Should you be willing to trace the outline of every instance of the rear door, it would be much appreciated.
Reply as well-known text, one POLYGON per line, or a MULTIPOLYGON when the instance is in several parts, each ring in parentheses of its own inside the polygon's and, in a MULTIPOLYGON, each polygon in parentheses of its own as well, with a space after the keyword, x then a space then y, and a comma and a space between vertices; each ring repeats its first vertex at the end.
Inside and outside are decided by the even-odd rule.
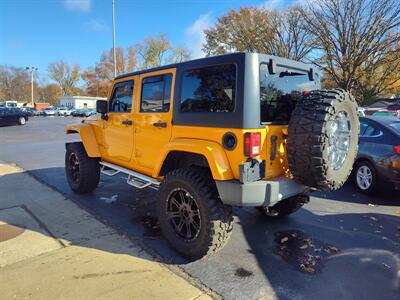
POLYGON ((115 82, 109 102, 109 107, 108 120, 103 120, 103 133, 105 158, 110 161, 118 163, 119 162, 129 162, 132 155, 134 144, 134 134, 133 111, 132 107, 135 85, 135 77, 125 79, 115 82))
POLYGON ((139 79, 138 104, 138 111, 135 116, 135 157, 139 166, 152 170, 155 166, 156 160, 163 146, 168 143, 171 137, 172 127, 172 102, 174 90, 173 84, 175 79, 175 68, 165 70, 142 74, 139 79))

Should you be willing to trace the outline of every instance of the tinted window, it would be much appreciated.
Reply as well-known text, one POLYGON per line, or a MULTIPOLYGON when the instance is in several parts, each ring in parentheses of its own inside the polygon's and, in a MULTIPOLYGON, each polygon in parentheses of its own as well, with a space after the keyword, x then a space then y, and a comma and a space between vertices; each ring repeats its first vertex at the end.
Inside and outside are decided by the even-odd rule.
MULTIPOLYGON (((289 122, 291 114, 296 104, 303 92, 317 89, 319 86, 319 79, 314 81, 310 81, 308 73, 304 71, 303 72, 292 70, 290 70, 279 67, 276 74, 270 74, 268 68, 268 64, 260 64, 260 94, 261 116, 261 122, 279 122, 285 123, 289 122)), ((315 78, 318 78, 317 73, 315 78)))
POLYGON ((172 74, 167 74, 165 75, 149 77, 143 79, 142 84, 141 109, 141 112, 169 112, 171 92, 172 74))
POLYGON ((393 122, 395 123, 391 123, 389 126, 394 129, 394 130, 400 134, 400 122, 393 122))
POLYGON ((221 65, 188 70, 183 73, 181 97, 181 112, 230 112, 234 111, 236 87, 236 66, 232 64, 225 65, 221 65))
POLYGON ((110 112, 131 112, 132 106, 132 99, 134 84, 133 80, 129 80, 129 81, 122 82, 115 84, 112 97, 110 101, 110 112))
POLYGON ((365 127, 365 128, 361 134, 361 136, 366 137, 370 137, 377 136, 381 134, 381 131, 373 126, 369 124, 365 127))

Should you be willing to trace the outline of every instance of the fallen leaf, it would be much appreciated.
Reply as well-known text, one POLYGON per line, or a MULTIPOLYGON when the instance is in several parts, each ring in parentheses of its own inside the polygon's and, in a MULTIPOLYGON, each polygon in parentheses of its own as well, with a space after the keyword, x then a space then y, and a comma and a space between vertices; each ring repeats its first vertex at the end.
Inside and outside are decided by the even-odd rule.
POLYGON ((281 243, 286 243, 284 242, 288 241, 288 237, 286 236, 281 239, 281 243))
POLYGON ((298 248, 302 249, 305 249, 309 247, 307 243, 304 244, 298 248))
POLYGON ((395 214, 400 215, 400 210, 397 210, 395 213, 395 214))
POLYGON ((378 205, 370 204, 369 202, 368 206, 375 207, 378 205))
POLYGON ((376 222, 378 219, 375 217, 369 217, 369 219, 376 222))

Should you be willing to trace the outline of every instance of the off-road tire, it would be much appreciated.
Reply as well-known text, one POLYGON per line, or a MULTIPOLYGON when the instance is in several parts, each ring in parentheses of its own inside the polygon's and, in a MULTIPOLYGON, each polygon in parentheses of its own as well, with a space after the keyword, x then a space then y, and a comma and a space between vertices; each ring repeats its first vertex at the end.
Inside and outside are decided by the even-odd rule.
POLYGON ((73 191, 79 194, 83 194, 92 192, 98 185, 100 178, 100 167, 98 158, 89 158, 81 142, 75 142, 73 143, 67 144, 65 159, 65 170, 67 179, 70 186, 73 191), (73 176, 69 167, 70 160, 72 155, 75 155, 79 163, 79 173, 78 180, 74 182, 73 176))
POLYGON ((25 117, 22 117, 22 116, 18 118, 18 124, 21 125, 21 126, 26 125, 26 121, 25 117))
POLYGON ((212 254, 222 249, 229 239, 233 226, 232 208, 222 203, 218 194, 215 183, 208 169, 197 167, 192 167, 174 170, 165 176, 158 193, 158 203, 157 212, 161 230, 164 236, 171 245, 174 248, 184 257, 190 260, 195 260, 212 254), (169 196, 174 190, 182 188, 191 194, 199 207, 202 225, 197 237, 194 240, 186 241, 175 232, 167 213, 167 203, 169 196))
POLYGON ((265 214, 268 218, 275 219, 279 219, 284 218, 291 214, 292 214, 300 209, 304 204, 309 202, 309 196, 307 195, 297 195, 280 201, 276 204, 266 210, 264 207, 257 207, 258 210, 265 214))
POLYGON ((357 105, 353 96, 347 91, 340 89, 334 89, 332 90, 321 90, 313 91, 303 96, 296 106, 292 114, 288 129, 287 150, 289 167, 294 179, 298 182, 307 186, 327 191, 338 189, 343 185, 350 175, 358 149, 359 121, 357 113, 357 105), (328 144, 329 140, 328 131, 328 124, 333 121, 340 112, 346 112, 350 125, 350 140, 348 153, 342 165, 337 169, 332 168, 329 164, 328 157, 328 144))

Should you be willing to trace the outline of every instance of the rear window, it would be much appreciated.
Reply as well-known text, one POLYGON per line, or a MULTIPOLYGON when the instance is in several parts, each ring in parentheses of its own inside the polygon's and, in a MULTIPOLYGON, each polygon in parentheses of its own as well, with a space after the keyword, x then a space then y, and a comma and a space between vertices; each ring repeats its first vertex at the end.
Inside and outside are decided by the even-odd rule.
POLYGON ((400 122, 394 122, 389 125, 389 126, 395 130, 396 132, 400 134, 400 122))
POLYGON ((193 69, 184 71, 182 80, 181 101, 181 112, 230 112, 234 111, 236 91, 236 66, 233 64, 227 64, 225 65, 220 65, 193 69))
POLYGON ((274 75, 269 73, 268 64, 260 64, 260 94, 261 116, 261 123, 268 123, 272 122, 283 123, 288 123, 292 112, 297 102, 304 91, 314 90, 319 88, 319 81, 318 74, 315 74, 315 81, 310 81, 308 73, 304 71, 293 70, 281 67, 277 67, 277 71, 274 75))

